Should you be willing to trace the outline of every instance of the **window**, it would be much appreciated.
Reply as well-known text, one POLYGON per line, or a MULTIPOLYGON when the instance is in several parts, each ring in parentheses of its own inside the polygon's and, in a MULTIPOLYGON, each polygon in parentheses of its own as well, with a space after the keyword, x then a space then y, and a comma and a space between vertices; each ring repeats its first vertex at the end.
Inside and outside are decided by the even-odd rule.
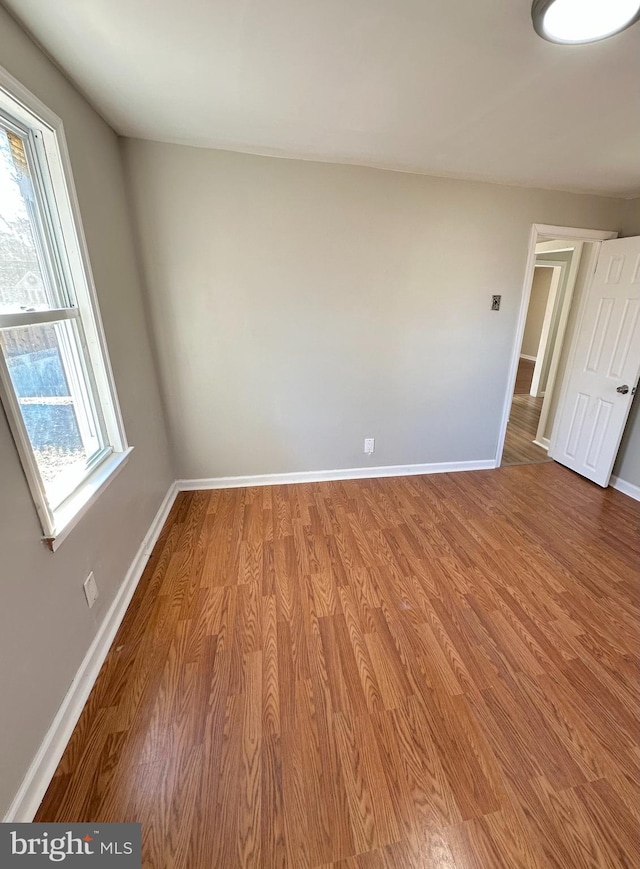
POLYGON ((0 386, 1 396, 46 538, 53 550, 127 457, 128 453, 94 295, 60 121, 14 81, 4 90, 5 75, 0 80, 0 386))

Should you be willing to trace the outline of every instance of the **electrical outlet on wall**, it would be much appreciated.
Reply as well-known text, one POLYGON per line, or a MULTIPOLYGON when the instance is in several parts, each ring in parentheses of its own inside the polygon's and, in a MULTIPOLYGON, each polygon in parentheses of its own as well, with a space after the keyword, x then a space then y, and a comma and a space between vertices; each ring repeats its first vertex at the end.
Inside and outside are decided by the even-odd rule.
POLYGON ((364 454, 370 455, 374 452, 375 446, 375 438, 365 438, 364 443, 364 454))
POLYGON ((93 606, 99 595, 99 592, 93 571, 87 577, 83 584, 84 591, 89 609, 93 606))

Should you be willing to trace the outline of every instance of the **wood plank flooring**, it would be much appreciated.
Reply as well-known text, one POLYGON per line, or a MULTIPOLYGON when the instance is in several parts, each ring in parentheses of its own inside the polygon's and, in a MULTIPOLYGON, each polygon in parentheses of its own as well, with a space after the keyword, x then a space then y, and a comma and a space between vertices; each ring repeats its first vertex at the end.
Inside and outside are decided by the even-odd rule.
POLYGON ((141 821, 145 867, 199 869, 250 867, 362 869, 596 869, 635 869, 639 866, 638 587, 640 505, 613 489, 604 490, 554 463, 445 475, 186 493, 179 495, 85 709, 36 818, 40 821, 141 821))
POLYGON ((513 395, 509 421, 507 427, 501 466, 517 464, 538 463, 551 461, 546 450, 532 442, 536 435, 543 401, 543 397, 533 397, 529 395, 513 395))

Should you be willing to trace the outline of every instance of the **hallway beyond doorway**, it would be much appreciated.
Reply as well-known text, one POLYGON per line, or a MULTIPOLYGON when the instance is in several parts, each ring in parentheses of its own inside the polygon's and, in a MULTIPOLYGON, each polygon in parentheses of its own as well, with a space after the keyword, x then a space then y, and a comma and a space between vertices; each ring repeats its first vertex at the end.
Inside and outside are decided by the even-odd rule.
POLYGON ((527 394, 519 394, 515 393, 513 399, 510 418, 507 428, 502 462, 502 466, 519 464, 541 463, 551 461, 546 450, 534 443, 542 406, 543 397, 534 397, 527 394))
POLYGON ((544 398, 531 396, 530 391, 535 364, 535 360, 520 357, 519 361, 510 416, 507 429, 501 466, 520 464, 538 463, 550 461, 547 451, 533 442, 536 435, 544 398))

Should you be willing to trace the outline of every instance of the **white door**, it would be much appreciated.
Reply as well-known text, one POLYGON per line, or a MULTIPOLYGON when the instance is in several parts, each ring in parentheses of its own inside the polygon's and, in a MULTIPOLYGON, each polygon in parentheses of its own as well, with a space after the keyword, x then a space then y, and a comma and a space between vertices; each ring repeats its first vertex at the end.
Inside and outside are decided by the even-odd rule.
POLYGON ((595 273, 584 303, 582 316, 570 357, 550 444, 549 456, 604 487, 608 484, 640 373, 640 237, 602 241, 595 273))

